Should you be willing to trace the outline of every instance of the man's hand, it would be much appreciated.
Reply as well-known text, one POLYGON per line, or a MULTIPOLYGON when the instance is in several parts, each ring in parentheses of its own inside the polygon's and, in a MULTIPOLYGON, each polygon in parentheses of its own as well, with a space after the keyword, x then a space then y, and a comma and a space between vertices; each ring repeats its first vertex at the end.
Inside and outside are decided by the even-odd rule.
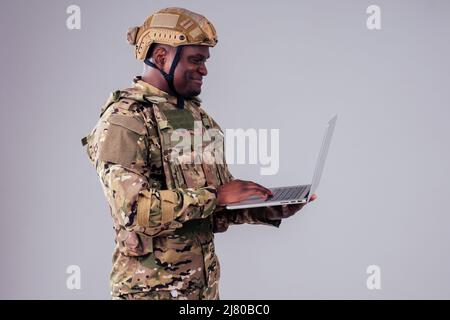
MULTIPOLYGON (((268 211, 266 215, 267 219, 272 220, 278 220, 287 218, 293 215, 301 209, 302 209, 305 204, 306 206, 306 202, 302 204, 294 204, 278 206, 267 207, 267 211, 268 211)), ((317 194, 313 194, 310 199, 309 202, 313 201, 317 198, 317 194)))
POLYGON ((265 200, 272 195, 270 190, 256 183, 249 181, 237 180, 233 180, 229 182, 218 187, 217 192, 217 201, 219 206, 224 206, 229 204, 238 202, 246 200, 249 198, 254 196, 263 198, 265 200))

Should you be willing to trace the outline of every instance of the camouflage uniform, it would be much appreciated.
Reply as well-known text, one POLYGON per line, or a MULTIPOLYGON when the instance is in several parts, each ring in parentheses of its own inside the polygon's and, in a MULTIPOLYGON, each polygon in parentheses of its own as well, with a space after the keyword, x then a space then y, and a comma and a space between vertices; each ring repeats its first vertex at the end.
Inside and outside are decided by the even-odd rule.
MULTIPOLYGON (((112 270, 110 278, 113 299, 218 299, 219 264, 214 247, 214 232, 225 232, 229 225, 246 223, 278 226, 281 222, 265 219, 265 209, 227 210, 216 206, 216 187, 233 179, 224 160, 211 163, 181 163, 170 157, 174 146, 168 139, 175 128, 182 126, 188 127, 188 134, 194 134, 189 121, 200 121, 203 132, 211 128, 221 130, 202 108, 198 98, 186 99, 184 110, 177 109, 175 98, 136 77, 132 88, 114 92, 102 108, 100 120, 85 140, 89 157, 96 169, 109 205, 116 234, 112 270)), ((190 156, 195 156, 196 150, 191 150, 190 156)))

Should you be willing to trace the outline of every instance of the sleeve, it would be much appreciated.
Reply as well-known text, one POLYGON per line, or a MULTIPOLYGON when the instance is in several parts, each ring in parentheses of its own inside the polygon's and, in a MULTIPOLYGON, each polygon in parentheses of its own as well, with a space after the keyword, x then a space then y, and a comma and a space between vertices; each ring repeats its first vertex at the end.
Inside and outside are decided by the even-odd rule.
POLYGON ((248 224, 265 225, 277 227, 281 224, 281 220, 273 220, 267 219, 266 215, 267 209, 263 207, 258 208, 230 210, 224 209, 214 214, 213 219, 213 231, 216 233, 225 232, 228 228, 231 225, 248 224))
POLYGON ((107 116, 103 123, 96 139, 97 158, 96 167, 106 198, 110 207, 116 229, 124 229, 128 232, 134 232, 152 237, 171 234, 185 222, 190 220, 206 218, 214 212, 216 204, 216 198, 214 190, 209 188, 162 190, 150 187, 148 170, 149 166, 148 159, 149 142, 148 133, 144 118, 138 114, 129 111, 118 113, 114 113, 107 116))

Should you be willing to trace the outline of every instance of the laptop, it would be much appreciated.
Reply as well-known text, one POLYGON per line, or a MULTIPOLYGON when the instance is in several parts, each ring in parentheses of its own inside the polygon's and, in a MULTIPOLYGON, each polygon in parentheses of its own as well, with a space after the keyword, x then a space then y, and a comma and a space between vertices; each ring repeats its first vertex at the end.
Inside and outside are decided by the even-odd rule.
POLYGON ((297 204, 309 202, 310 198, 315 192, 317 189, 323 172, 324 166, 337 120, 337 114, 327 124, 322 144, 317 161, 313 177, 311 184, 305 185, 290 186, 286 187, 269 188, 272 192, 273 195, 265 200, 259 197, 255 196, 243 201, 227 205, 226 208, 231 210, 236 209, 240 209, 273 206, 289 204, 297 204))

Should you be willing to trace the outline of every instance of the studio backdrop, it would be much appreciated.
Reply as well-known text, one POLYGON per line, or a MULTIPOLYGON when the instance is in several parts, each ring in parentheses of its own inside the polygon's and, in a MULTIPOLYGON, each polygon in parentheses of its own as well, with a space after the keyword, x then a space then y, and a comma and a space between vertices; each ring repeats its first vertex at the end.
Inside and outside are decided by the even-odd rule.
POLYGON ((98 178, 79 140, 96 125, 102 105, 112 91, 131 86, 133 77, 142 73, 142 63, 134 59, 133 48, 125 41, 128 27, 141 24, 147 16, 164 7, 180 6, 207 16, 216 26, 219 44, 211 50, 201 96, 203 108, 226 130, 244 129, 257 133, 256 156, 241 163, 228 158, 233 176, 272 187, 310 183, 326 123, 337 113, 338 120, 316 200, 278 227, 241 225, 216 235, 216 249, 221 265, 220 295, 222 299, 369 299, 450 298, 450 178, 449 121, 450 107, 450 1, 398 0, 219 1, 122 1, 98 0, 50 1, 2 0, 0 4, 0 30, 1 168, 1 253, 0 299, 110 299, 109 276, 114 237, 109 209, 98 178), (278 132, 278 139, 270 141, 273 132, 278 132))

